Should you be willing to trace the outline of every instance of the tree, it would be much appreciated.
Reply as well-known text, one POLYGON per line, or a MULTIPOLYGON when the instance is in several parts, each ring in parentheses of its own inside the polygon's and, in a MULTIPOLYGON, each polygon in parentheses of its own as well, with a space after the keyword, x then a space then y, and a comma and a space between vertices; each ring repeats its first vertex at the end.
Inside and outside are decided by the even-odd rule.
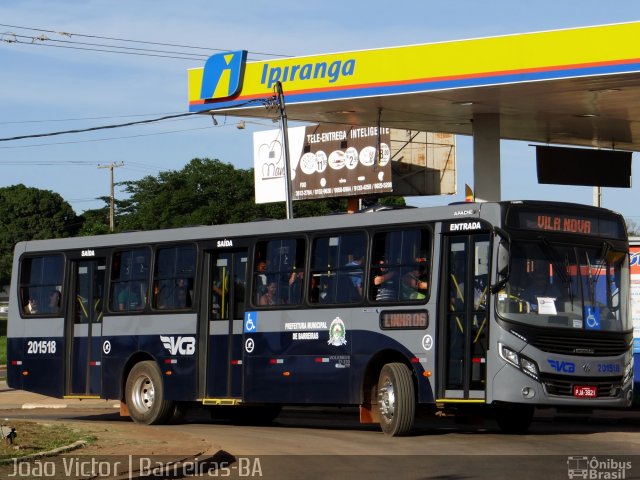
MULTIPOLYGON (((81 236, 98 235, 110 233, 109 228, 109 206, 102 207, 104 208, 85 211, 80 217, 82 226, 78 233, 81 236)), ((108 206, 109 201, 109 197, 102 197, 102 198, 108 206)))
POLYGON ((19 241, 73 236, 77 233, 81 225, 80 219, 76 215, 71 206, 58 194, 51 191, 28 187, 21 184, 0 189, 0 288, 9 284, 14 246, 19 241))
MULTIPOLYGON (((129 199, 117 201, 116 229, 121 230, 143 230, 178 227, 190 225, 204 225, 238 223, 267 218, 285 218, 285 209, 284 202, 255 205, 253 169, 237 169, 232 165, 217 160, 195 158, 180 171, 171 171, 161 172, 157 177, 149 176, 137 181, 122 182, 124 189, 129 195, 129 199)), ((346 211, 346 200, 329 199, 324 201, 294 202, 294 216, 299 217, 324 215, 338 211, 346 211)))
POLYGON ((626 217, 625 221, 627 226, 628 234, 630 236, 640 236, 640 225, 636 222, 626 217))

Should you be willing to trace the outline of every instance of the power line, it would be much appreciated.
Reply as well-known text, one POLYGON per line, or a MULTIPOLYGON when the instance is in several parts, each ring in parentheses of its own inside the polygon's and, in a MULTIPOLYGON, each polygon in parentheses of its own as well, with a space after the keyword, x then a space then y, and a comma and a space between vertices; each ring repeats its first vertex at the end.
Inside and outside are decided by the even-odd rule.
MULTIPOLYGON (((35 40, 44 41, 51 39, 38 39, 37 37, 24 37, 27 38, 31 38, 35 41, 28 42, 17 40, 17 37, 23 37, 25 36, 16 36, 15 40, 8 42, 4 41, 8 43, 15 43, 24 45, 39 46, 70 49, 74 50, 89 51, 108 53, 116 53, 126 55, 131 55, 151 57, 167 58, 185 60, 203 59, 207 57, 203 55, 198 55, 199 58, 180 56, 177 55, 195 55, 193 54, 178 52, 171 55, 157 54, 115 50, 104 48, 97 48, 77 47, 66 45, 58 45, 47 43, 37 43, 35 40)), ((71 43, 80 43, 78 42, 68 42, 71 43)), ((126 48, 124 47, 114 47, 117 48, 126 48)))
POLYGON ((119 124, 115 124, 92 127, 62 131, 53 132, 38 134, 34 134, 10 137, 0 138, 0 142, 19 140, 33 138, 38 138, 62 135, 67 134, 81 133, 100 130, 119 128, 136 125, 152 123, 170 119, 194 115, 195 113, 189 112, 191 113, 185 113, 173 115, 168 115, 152 119, 143 120, 119 124))
MULTIPOLYGON (((95 39, 115 41, 135 43, 160 46, 169 47, 183 48, 221 52, 229 51, 229 49, 225 49, 187 45, 157 42, 104 36, 83 34, 62 31, 60 32, 52 30, 4 24, 0 24, 0 27, 4 27, 48 33, 52 33, 71 38, 72 37, 95 38, 95 39)), ((262 52, 255 52, 249 51, 249 53, 257 55, 275 57, 288 57, 291 55, 278 54, 262 52)))
MULTIPOLYGON (((59 142, 27 145, 7 146, 0 146, 0 149, 11 149, 28 148, 49 146, 62 145, 86 143, 99 142, 124 139, 128 139, 144 137, 167 134, 187 132, 207 129, 216 128, 215 124, 207 127, 201 127, 168 131, 134 135, 117 137, 112 137, 100 139, 81 140, 75 141, 59 142)), ((4 162, 0 161, 0 164, 5 164, 4 162)), ((220 125, 221 128, 226 125, 220 125)))
MULTIPOLYGON (((0 138, 0 142, 55 136, 66 134, 71 134, 126 127, 130 126, 153 123, 165 120, 190 116, 197 115, 202 115, 202 113, 194 112, 190 112, 180 114, 168 115, 152 119, 130 122, 119 124, 115 124, 61 131, 38 134, 23 135, 19 136, 0 138)), ((274 97, 262 98, 249 100, 236 107, 241 107, 256 103, 261 103, 268 109, 274 102, 274 97)), ((214 121, 214 125, 217 125, 214 115, 215 111, 213 108, 210 112, 214 121)))
POLYGON ((143 117, 147 117, 153 115, 171 115, 185 112, 161 112, 159 113, 138 114, 124 115, 107 116, 87 117, 81 117, 61 119, 28 120, 12 121, 0 122, 0 125, 17 124, 36 123, 59 122, 93 120, 111 119, 122 118, 143 117))

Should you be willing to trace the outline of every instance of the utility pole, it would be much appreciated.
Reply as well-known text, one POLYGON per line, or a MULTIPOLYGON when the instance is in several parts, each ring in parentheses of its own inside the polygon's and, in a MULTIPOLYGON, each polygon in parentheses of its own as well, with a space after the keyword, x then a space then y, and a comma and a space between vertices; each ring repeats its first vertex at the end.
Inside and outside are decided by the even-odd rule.
POLYGON ((602 207, 602 187, 598 186, 594 186, 593 189, 593 206, 602 207))
POLYGON ((110 207, 109 220, 110 232, 114 231, 115 224, 114 219, 114 168, 125 166, 123 161, 118 163, 113 163, 106 165, 98 165, 98 168, 110 168, 110 207))
POLYGON ((288 133, 287 115, 286 114, 284 96, 282 87, 282 83, 279 80, 276 84, 276 91, 280 113, 283 138, 284 160, 284 178, 286 190, 286 215, 287 219, 293 219, 292 196, 292 190, 290 176, 290 161, 289 156, 288 133))

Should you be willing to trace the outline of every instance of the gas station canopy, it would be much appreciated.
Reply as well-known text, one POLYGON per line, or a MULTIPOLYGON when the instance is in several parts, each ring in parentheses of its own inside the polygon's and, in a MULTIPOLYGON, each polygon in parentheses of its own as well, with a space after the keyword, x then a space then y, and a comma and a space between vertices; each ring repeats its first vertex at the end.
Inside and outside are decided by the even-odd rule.
POLYGON ((473 135, 473 119, 482 114, 498 115, 499 137, 505 139, 640 151, 640 22, 619 24, 438 43, 245 63, 242 52, 230 52, 224 62, 210 60, 205 67, 189 70, 189 109, 195 112, 217 112, 245 117, 275 117, 275 112, 266 110, 260 100, 272 96, 275 82, 282 81, 289 120, 360 125, 377 125, 394 128, 473 135))

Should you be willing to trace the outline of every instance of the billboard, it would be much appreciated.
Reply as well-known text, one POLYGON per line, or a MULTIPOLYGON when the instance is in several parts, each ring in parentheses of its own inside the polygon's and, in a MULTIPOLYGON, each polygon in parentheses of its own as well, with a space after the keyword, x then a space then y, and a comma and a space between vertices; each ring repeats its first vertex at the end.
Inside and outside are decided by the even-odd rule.
MULTIPOLYGON (((296 200, 332 197, 368 195, 392 191, 390 156, 390 133, 388 128, 368 127, 315 125, 288 129, 288 136, 290 156, 292 199, 296 200)), ((281 130, 254 132, 254 167, 256 198, 256 203, 267 203, 285 200, 284 166, 284 151, 281 130)))
POLYGON ((630 241, 630 288, 631 310, 631 314, 634 332, 634 354, 640 354, 640 238, 632 238, 630 241))
MULTIPOLYGON (((346 125, 312 125, 312 126, 288 128, 292 193, 292 200, 298 200, 337 197, 363 197, 383 194, 404 195, 456 194, 455 145, 455 135, 384 128, 346 125)), ((285 201, 284 152, 281 130, 254 132, 254 167, 256 204, 285 201)))

